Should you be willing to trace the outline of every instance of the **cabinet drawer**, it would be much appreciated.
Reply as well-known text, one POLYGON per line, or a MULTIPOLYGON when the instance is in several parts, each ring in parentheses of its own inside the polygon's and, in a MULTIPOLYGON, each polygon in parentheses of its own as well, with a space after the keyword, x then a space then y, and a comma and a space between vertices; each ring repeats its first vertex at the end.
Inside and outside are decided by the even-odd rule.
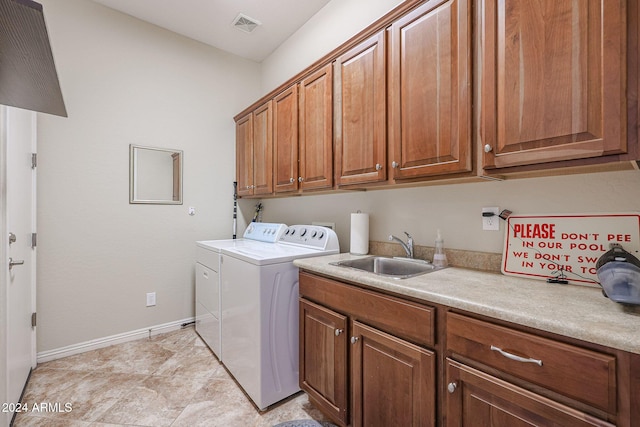
POLYGON ((548 389, 614 414, 616 410, 616 362, 615 357, 496 325, 454 313, 447 313, 447 348, 451 353, 460 355, 548 389), (514 355, 521 360, 512 360, 514 355))
POLYGON ((418 344, 432 346, 434 342, 435 308, 370 291, 306 273, 300 271, 300 295, 342 313, 350 316, 354 319, 375 327, 383 331, 397 336, 418 344))

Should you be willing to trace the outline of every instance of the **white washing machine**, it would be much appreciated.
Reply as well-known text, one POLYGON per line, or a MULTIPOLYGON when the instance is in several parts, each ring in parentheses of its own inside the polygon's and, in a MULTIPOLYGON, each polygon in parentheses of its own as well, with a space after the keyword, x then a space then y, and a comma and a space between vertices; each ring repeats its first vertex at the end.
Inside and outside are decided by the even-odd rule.
POLYGON ((260 223, 255 223, 246 230, 242 239, 231 239, 200 241, 196 242, 196 305, 195 309, 196 317, 195 330, 220 360, 222 360, 221 343, 220 288, 220 268, 221 252, 223 248, 240 248, 246 246, 269 244, 274 245, 287 228, 286 224, 260 223))
POLYGON ((221 277, 221 339, 223 363, 259 409, 264 410, 269 406, 299 391, 298 380, 298 268, 293 265, 294 259, 339 253, 339 244, 335 231, 321 226, 297 225, 288 227, 275 244, 265 244, 222 248, 221 277))

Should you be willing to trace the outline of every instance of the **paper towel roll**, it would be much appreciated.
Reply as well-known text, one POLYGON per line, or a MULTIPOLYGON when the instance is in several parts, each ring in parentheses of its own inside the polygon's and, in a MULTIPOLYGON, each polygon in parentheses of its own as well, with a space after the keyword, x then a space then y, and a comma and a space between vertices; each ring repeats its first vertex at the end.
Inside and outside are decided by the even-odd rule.
POLYGON ((351 213, 351 227, 350 250, 350 254, 360 255, 364 255, 368 253, 369 249, 369 215, 366 213, 351 213))

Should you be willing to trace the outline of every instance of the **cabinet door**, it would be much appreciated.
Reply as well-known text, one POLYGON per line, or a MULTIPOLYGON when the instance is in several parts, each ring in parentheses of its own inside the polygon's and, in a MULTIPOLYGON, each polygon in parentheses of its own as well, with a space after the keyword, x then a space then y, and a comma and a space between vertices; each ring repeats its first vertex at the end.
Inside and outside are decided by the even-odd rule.
POLYGON ((348 425, 347 398, 347 318, 344 316, 323 307, 302 299, 300 299, 300 347, 299 363, 300 387, 308 393, 313 402, 336 422, 343 426, 348 425))
POLYGON ((300 122, 299 135, 300 163, 299 167, 300 173, 299 180, 301 189, 331 188, 333 184, 333 165, 332 94, 332 65, 328 64, 324 68, 302 80, 300 84, 299 103, 299 116, 300 122))
POLYGON ((297 84, 289 88, 274 98, 273 107, 274 162, 275 160, 274 173, 274 178, 275 192, 278 193, 298 190, 298 89, 297 84))
POLYGON ((434 353, 353 320, 351 336, 352 422, 353 427, 398 426, 435 426, 435 379, 436 357, 434 353))
POLYGON ((394 179, 411 178, 463 172, 472 170, 471 154, 470 77, 470 13, 468 0, 435 1, 431 0, 392 24, 391 29, 391 64, 390 113, 389 122, 391 174, 394 179))
POLYGON ((625 4, 623 0, 600 1, 547 0, 533 1, 505 0, 500 2, 486 1, 479 4, 479 63, 480 151, 485 169, 534 164, 554 161, 585 158, 626 152, 626 92, 625 73, 626 67, 625 4))
POLYGON ((270 100, 254 111, 253 126, 253 195, 265 194, 269 194, 273 192, 273 156, 272 113, 272 103, 270 100))
POLYGON ((217 357, 220 357, 220 299, 219 276, 217 272, 199 263, 196 263, 195 276, 196 274, 196 318, 195 329, 217 357))
POLYGON ((600 426, 612 426, 612 424, 520 388, 514 385, 454 361, 447 358, 446 365, 445 418, 447 426, 466 427, 494 427, 557 426, 569 427, 600 426))
POLYGON ((385 31, 383 30, 338 58, 335 63, 336 96, 334 103, 336 112, 335 123, 335 150, 337 185, 343 185, 382 181, 386 179, 386 66, 385 31))
POLYGON ((253 114, 249 113, 241 118, 236 122, 236 170, 237 190, 238 196, 247 196, 253 194, 253 114))

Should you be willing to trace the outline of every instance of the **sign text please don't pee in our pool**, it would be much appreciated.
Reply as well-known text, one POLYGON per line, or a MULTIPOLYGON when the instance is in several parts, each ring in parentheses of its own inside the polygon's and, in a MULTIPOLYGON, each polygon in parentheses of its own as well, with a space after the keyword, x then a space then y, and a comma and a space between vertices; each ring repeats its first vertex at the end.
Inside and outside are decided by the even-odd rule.
POLYGON ((599 257, 609 249, 611 243, 617 243, 636 257, 640 257, 640 213, 619 213, 615 214, 513 215, 508 218, 502 264, 503 274, 525 277, 544 280, 562 275, 571 283, 597 286, 596 263, 599 257))

